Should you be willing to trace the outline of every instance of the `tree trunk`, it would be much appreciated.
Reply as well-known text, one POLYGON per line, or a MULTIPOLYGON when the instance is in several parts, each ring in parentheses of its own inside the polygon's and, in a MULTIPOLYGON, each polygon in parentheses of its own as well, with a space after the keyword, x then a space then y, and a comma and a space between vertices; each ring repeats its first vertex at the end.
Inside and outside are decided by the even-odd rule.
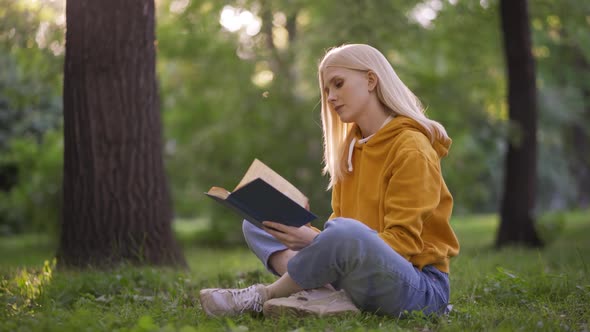
POLYGON ((110 267, 122 262, 137 264, 170 265, 186 266, 183 255, 175 241, 171 227, 172 209, 162 155, 161 122, 155 68, 155 29, 154 0, 121 1, 117 0, 68 0, 66 10, 67 25, 64 76, 64 170, 63 185, 64 199, 60 246, 57 254, 59 266, 90 267, 110 267))
POLYGON ((508 138, 508 150, 505 167, 504 190, 501 206, 501 221, 496 240, 496 246, 500 247, 509 244, 518 244, 532 246, 541 246, 542 242, 538 236, 534 227, 535 219, 534 214, 536 183, 536 157, 537 143, 536 138, 537 118, 535 65, 531 49, 532 44, 529 23, 529 18, 526 0, 500 0, 501 21, 508 78, 508 99, 510 130, 508 138))

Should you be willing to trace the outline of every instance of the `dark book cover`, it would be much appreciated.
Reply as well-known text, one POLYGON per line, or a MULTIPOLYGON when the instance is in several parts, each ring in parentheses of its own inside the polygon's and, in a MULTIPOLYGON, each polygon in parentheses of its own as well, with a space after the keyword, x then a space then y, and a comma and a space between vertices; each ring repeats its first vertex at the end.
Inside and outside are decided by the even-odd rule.
POLYGON ((207 193, 205 194, 237 213, 245 219, 258 227, 262 228, 262 221, 272 221, 281 223, 290 226, 299 227, 308 223, 317 218, 317 216, 298 204, 263 180, 258 178, 240 188, 229 195, 225 200, 207 193))

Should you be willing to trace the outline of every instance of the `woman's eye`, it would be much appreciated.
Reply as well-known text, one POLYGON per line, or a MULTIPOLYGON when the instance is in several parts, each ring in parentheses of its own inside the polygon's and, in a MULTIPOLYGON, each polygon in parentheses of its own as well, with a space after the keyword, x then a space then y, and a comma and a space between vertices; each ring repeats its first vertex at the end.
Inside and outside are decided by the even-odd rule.
POLYGON ((335 84, 336 87, 339 88, 343 86, 343 81, 337 81, 335 84))

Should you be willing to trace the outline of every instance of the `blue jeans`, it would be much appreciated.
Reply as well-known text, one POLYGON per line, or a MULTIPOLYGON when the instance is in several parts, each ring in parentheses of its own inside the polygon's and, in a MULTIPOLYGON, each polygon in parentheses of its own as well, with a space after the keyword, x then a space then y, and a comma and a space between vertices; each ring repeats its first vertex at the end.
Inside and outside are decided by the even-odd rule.
MULTIPOLYGON (((404 315, 405 311, 422 311, 426 314, 446 312, 450 291, 448 275, 431 266, 426 266, 421 271, 396 252, 379 237, 376 231, 356 220, 344 218, 336 218, 327 222, 324 229, 309 246, 301 250, 288 262, 288 273, 298 285, 305 289, 318 288, 330 283, 337 289, 344 289, 358 308, 364 311, 398 317, 404 315)), ((269 258, 273 253, 287 249, 284 245, 269 234, 244 220, 243 230, 246 241, 250 248, 270 271, 276 274, 269 265, 269 258)))

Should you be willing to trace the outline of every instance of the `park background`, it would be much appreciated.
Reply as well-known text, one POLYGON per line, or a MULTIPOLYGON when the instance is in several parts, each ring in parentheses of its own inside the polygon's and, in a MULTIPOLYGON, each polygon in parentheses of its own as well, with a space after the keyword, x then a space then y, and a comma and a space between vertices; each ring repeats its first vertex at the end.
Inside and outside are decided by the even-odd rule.
MULTIPOLYGON (((312 209, 319 217, 319 228, 330 212, 327 178, 322 175, 322 148, 317 63, 328 48, 345 43, 368 43, 382 50, 400 77, 425 105, 429 117, 443 123, 454 142, 449 155, 442 163, 445 180, 455 200, 453 224, 457 227, 486 227, 484 246, 492 246, 503 192, 507 146, 514 133, 509 121, 508 86, 498 0, 361 1, 351 0, 331 1, 235 1, 159 0, 155 2, 158 88, 162 123, 162 151, 172 202, 175 235, 186 253, 215 253, 199 248, 243 246, 239 219, 202 195, 213 185, 234 188, 253 159, 257 157, 287 178, 309 196, 312 209)), ((0 232, 3 243, 14 243, 17 249, 41 241, 46 255, 23 255, 6 263, 7 286, 17 266, 43 266, 43 259, 50 259, 40 271, 51 270, 51 258, 59 243, 60 221, 64 206, 62 189, 64 150, 63 91, 66 17, 64 0, 0 0, 0 232)), ((535 208, 532 212, 541 238, 549 245, 563 233, 570 218, 575 225, 587 225, 590 189, 590 4, 581 0, 538 0, 529 2, 529 20, 536 77, 537 109, 537 138, 535 208)), ((114 11, 103 15, 128 15, 114 11)), ((580 317, 588 318, 587 309, 580 317)))

